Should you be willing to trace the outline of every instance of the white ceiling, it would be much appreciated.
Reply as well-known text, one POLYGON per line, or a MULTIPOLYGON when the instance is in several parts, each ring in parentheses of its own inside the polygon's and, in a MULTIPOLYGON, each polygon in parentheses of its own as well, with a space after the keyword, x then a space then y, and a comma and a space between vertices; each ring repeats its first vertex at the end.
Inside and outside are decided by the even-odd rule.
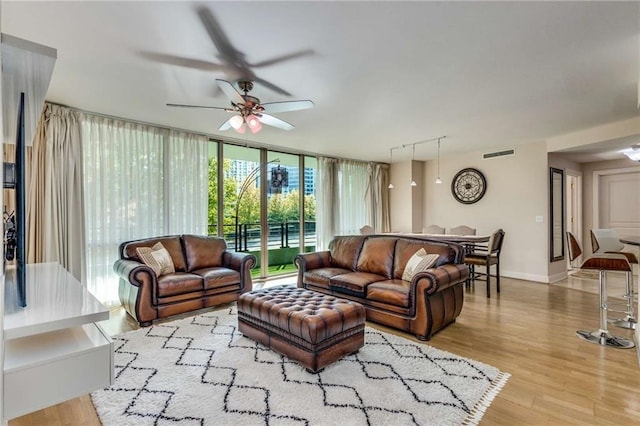
MULTIPOLYGON (((445 135, 441 155, 473 150, 510 147, 637 116, 640 39, 640 3, 636 2, 299 2, 15 2, 3 0, 1 4, 2 32, 56 48, 58 57, 47 100, 85 110, 295 150, 365 160, 389 161, 389 148, 445 135), (166 102, 227 106, 229 101, 216 89, 215 78, 233 80, 239 77, 220 71, 203 71, 157 60, 165 55, 217 63, 217 51, 196 11, 203 4, 213 13, 234 48, 244 53, 248 62, 255 63, 311 48, 312 54, 251 70, 258 76, 293 94, 290 98, 257 84, 251 94, 266 102, 294 99, 312 99, 315 109, 275 114, 297 127, 289 132, 265 126, 255 135, 216 130, 229 116, 224 111, 169 108, 166 102)), ((435 157, 436 143, 416 145, 416 160, 435 157)), ((410 149, 394 151, 394 158, 410 158, 410 149)))

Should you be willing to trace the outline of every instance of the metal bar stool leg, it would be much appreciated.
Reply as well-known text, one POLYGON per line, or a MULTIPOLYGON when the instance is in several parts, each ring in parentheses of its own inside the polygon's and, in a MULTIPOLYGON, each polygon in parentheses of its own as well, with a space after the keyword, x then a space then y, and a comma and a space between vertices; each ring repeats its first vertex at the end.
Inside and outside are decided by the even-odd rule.
POLYGON ((636 345, 629 339, 612 335, 608 332, 607 323, 607 298, 606 275, 606 271, 601 269, 599 271, 599 289, 600 311, 600 329, 596 331, 583 330, 579 330, 575 333, 578 337, 589 342, 598 344, 603 346, 607 346, 617 348, 632 348, 636 345))
POLYGON ((626 306, 625 317, 618 319, 610 319, 609 322, 616 326, 623 328, 632 329, 636 328, 637 321, 634 315, 635 315, 633 304, 633 272, 626 272, 626 293, 623 297, 626 301, 626 306))

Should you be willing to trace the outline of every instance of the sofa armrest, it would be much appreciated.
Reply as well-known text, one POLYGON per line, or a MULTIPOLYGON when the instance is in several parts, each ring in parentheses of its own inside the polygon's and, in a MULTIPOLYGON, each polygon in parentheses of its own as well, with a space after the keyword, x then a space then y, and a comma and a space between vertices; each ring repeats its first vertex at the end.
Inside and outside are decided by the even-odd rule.
POLYGON ((122 259, 118 259, 114 264, 113 268, 117 275, 131 284, 138 287, 144 284, 148 280, 141 280, 138 274, 140 272, 149 274, 153 279, 157 279, 156 275, 152 268, 143 263, 132 260, 122 259))
POLYGON ((432 294, 436 292, 441 291, 458 283, 466 281, 469 276, 469 267, 465 264, 447 264, 434 268, 421 272, 414 275, 411 285, 415 288, 423 287, 427 292, 427 294, 432 294))
POLYGON ((330 266, 330 251, 320 251, 318 252, 298 254, 294 259, 294 263, 298 270, 298 279, 297 286, 301 288, 304 287, 303 280, 304 273, 311 270, 330 266))
POLYGON ((113 268, 116 273, 119 277, 119 297, 122 304, 126 311, 142 325, 150 325, 152 321, 158 317, 157 312, 157 278, 155 273, 151 268, 144 264, 133 260, 119 259, 114 263, 113 268))
POLYGON ((225 251, 223 254, 223 266, 227 268, 235 270, 240 273, 241 287, 241 293, 247 292, 252 290, 251 269, 256 265, 257 261, 255 255, 248 253, 225 251))
POLYGON ((298 254, 294 259, 294 263, 299 270, 306 271, 330 266, 330 251, 321 251, 319 252, 298 254))

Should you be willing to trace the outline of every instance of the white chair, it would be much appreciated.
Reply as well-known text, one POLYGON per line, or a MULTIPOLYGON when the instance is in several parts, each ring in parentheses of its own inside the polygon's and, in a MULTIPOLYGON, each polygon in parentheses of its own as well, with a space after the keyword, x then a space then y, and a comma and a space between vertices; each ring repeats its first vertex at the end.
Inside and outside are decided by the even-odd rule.
POLYGON ((476 235, 476 229, 465 225, 461 225, 461 226, 454 227, 449 229, 449 234, 454 235, 476 235))
POLYGON ((592 250, 594 254, 601 253, 615 253, 624 255, 630 264, 638 264, 638 259, 634 253, 622 251, 624 248, 624 244, 620 242, 620 237, 615 229, 591 229, 591 236, 592 250))
POLYGON ((431 225, 424 228, 423 229, 423 233, 426 234, 444 234, 445 232, 445 228, 437 225, 431 225))

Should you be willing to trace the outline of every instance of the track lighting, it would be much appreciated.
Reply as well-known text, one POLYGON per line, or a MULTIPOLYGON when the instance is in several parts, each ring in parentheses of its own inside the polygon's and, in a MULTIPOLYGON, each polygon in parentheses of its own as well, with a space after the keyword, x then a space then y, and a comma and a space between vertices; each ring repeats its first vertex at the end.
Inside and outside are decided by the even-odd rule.
MULTIPOLYGON (((440 176, 440 145, 441 139, 446 138, 446 136, 440 136, 440 137, 428 139, 423 141, 416 142, 409 144, 405 144, 397 146, 390 148, 390 164, 392 163, 393 157, 393 150, 396 149, 407 148, 405 147, 412 146, 412 163, 415 159, 415 146, 419 144, 430 142, 437 140, 438 143, 437 148, 437 172, 438 176, 435 182, 437 185, 442 183, 440 176)), ((410 183, 410 187, 416 187, 417 183, 412 175, 412 179, 410 183)), ((394 185, 390 182, 387 189, 393 189, 394 185)), ((413 167, 411 167, 412 173, 413 171, 413 167)))
POLYGON ((440 139, 442 138, 438 138, 437 155, 437 178, 435 182, 436 184, 440 184, 443 182, 442 181, 440 177, 440 139))
MULTIPOLYGON (((416 143, 412 144, 412 164, 415 158, 415 144, 416 143)), ((417 182, 416 184, 415 179, 412 178, 410 185, 412 187, 413 187, 417 186, 417 182)), ((411 166, 412 176, 413 174, 413 163, 411 166)))
MULTIPOLYGON (((393 156, 392 157, 393 148, 391 148, 390 151, 390 163, 389 161, 390 167, 391 167, 393 156)), ((394 185, 390 182, 388 186, 388 189, 393 189, 394 187, 394 185)))

